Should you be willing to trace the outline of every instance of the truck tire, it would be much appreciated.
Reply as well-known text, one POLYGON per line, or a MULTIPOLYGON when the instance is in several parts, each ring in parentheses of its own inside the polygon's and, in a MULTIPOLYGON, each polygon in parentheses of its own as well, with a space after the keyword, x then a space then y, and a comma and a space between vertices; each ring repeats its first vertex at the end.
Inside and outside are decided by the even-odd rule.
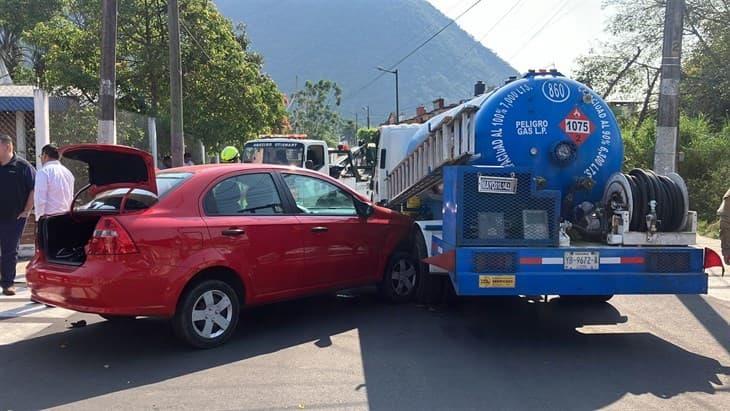
POLYGON ((203 281, 191 287, 181 298, 175 315, 172 320, 173 328, 177 336, 192 347, 206 349, 218 346, 226 342, 234 333, 238 322, 240 311, 240 303, 237 295, 233 288, 224 281, 211 279, 203 281))
POLYGON ((421 279, 419 275, 418 265, 413 257, 409 253, 397 251, 390 258, 385 271, 382 281, 378 284, 378 289, 381 295, 391 302, 400 303, 411 301, 415 297, 417 288, 421 279))
POLYGON ((416 301, 421 304, 438 304, 443 301, 445 284, 446 277, 442 275, 434 275, 430 274, 429 265, 421 261, 427 257, 427 251, 425 241, 419 229, 415 230, 412 253, 417 263, 417 267, 419 271, 419 277, 421 281, 419 282, 416 293, 416 301))

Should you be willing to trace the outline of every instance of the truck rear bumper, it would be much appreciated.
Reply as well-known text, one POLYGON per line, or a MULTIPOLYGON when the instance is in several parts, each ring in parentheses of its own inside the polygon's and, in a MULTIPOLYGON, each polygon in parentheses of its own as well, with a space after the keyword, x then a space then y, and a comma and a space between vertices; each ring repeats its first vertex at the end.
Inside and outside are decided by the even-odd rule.
POLYGON ((442 252, 447 253, 454 252, 454 270, 449 273, 456 293, 463 296, 512 295, 593 295, 626 294, 707 294, 708 278, 704 271, 704 250, 691 247, 598 247, 534 248, 474 247, 458 247, 450 249, 446 246, 442 252), (592 261, 575 263, 575 254, 570 253, 577 253, 581 256, 589 256, 592 261))
POLYGON ((707 277, 704 273, 660 274, 634 273, 612 274, 600 273, 562 274, 541 273, 537 274, 516 274, 512 276, 506 276, 491 274, 463 273, 450 273, 457 295, 468 296, 509 295, 607 295, 630 294, 707 294, 707 277))

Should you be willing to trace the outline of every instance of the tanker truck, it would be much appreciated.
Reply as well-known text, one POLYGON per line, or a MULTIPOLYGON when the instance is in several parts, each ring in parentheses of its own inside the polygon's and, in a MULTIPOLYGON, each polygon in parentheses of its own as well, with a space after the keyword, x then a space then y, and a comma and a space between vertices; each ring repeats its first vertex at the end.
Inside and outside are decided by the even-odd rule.
POLYGON ((678 174, 659 175, 650 170, 637 169, 623 174, 624 147, 616 118, 604 100, 590 88, 555 71, 530 71, 522 78, 513 77, 498 89, 482 94, 419 125, 381 126, 377 159, 370 194, 373 201, 415 217, 411 244, 416 270, 409 282, 421 300, 432 301, 452 289, 457 296, 552 296, 589 302, 606 301, 616 294, 699 294, 707 292, 706 261, 719 261, 712 250, 696 247, 697 214, 689 209, 687 186, 678 174))

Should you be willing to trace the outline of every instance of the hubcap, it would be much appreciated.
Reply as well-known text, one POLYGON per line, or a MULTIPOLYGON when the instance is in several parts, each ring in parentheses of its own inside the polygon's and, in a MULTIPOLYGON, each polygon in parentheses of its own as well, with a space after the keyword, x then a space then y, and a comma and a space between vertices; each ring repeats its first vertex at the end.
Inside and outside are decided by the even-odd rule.
POLYGON ((192 322, 193 328, 198 335, 204 338, 209 339, 215 338, 223 334, 229 327, 233 315, 232 308, 232 302, 226 294, 218 290, 209 290, 204 293, 198 298, 193 306, 192 317, 192 322))
POLYGON ((412 263, 404 258, 397 262, 393 267, 391 275, 393 289, 397 295, 402 296, 408 295, 415 286, 416 276, 416 269, 412 263))

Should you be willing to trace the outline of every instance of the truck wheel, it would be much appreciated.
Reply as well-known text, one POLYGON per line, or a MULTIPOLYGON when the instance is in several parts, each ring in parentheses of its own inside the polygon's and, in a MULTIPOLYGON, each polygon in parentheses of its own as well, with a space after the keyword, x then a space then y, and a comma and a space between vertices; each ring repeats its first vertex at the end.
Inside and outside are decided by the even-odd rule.
POLYGON ((605 303, 611 299, 614 295, 560 295, 560 300, 566 302, 572 303, 589 304, 605 303))
POLYGON ((418 229, 415 234, 415 238, 413 242, 413 256, 417 261, 417 265, 420 282, 419 282, 416 293, 416 302, 423 304, 438 304, 442 302, 444 294, 444 288, 445 282, 444 276, 438 275, 431 275, 429 269, 429 265, 421 261, 427 257, 427 249, 422 235, 418 229))
POLYGON ((205 280, 189 289, 183 296, 178 306, 177 311, 172 321, 175 334, 184 341, 195 348, 213 348, 226 342, 233 334, 236 328, 239 317, 240 305, 237 295, 231 286, 225 282, 218 280, 205 280))
POLYGON ((420 282, 419 273, 416 262, 410 254, 403 252, 396 252, 391 256, 382 280, 378 287, 381 294, 390 301, 400 303, 410 301, 415 295, 418 284, 420 282))

